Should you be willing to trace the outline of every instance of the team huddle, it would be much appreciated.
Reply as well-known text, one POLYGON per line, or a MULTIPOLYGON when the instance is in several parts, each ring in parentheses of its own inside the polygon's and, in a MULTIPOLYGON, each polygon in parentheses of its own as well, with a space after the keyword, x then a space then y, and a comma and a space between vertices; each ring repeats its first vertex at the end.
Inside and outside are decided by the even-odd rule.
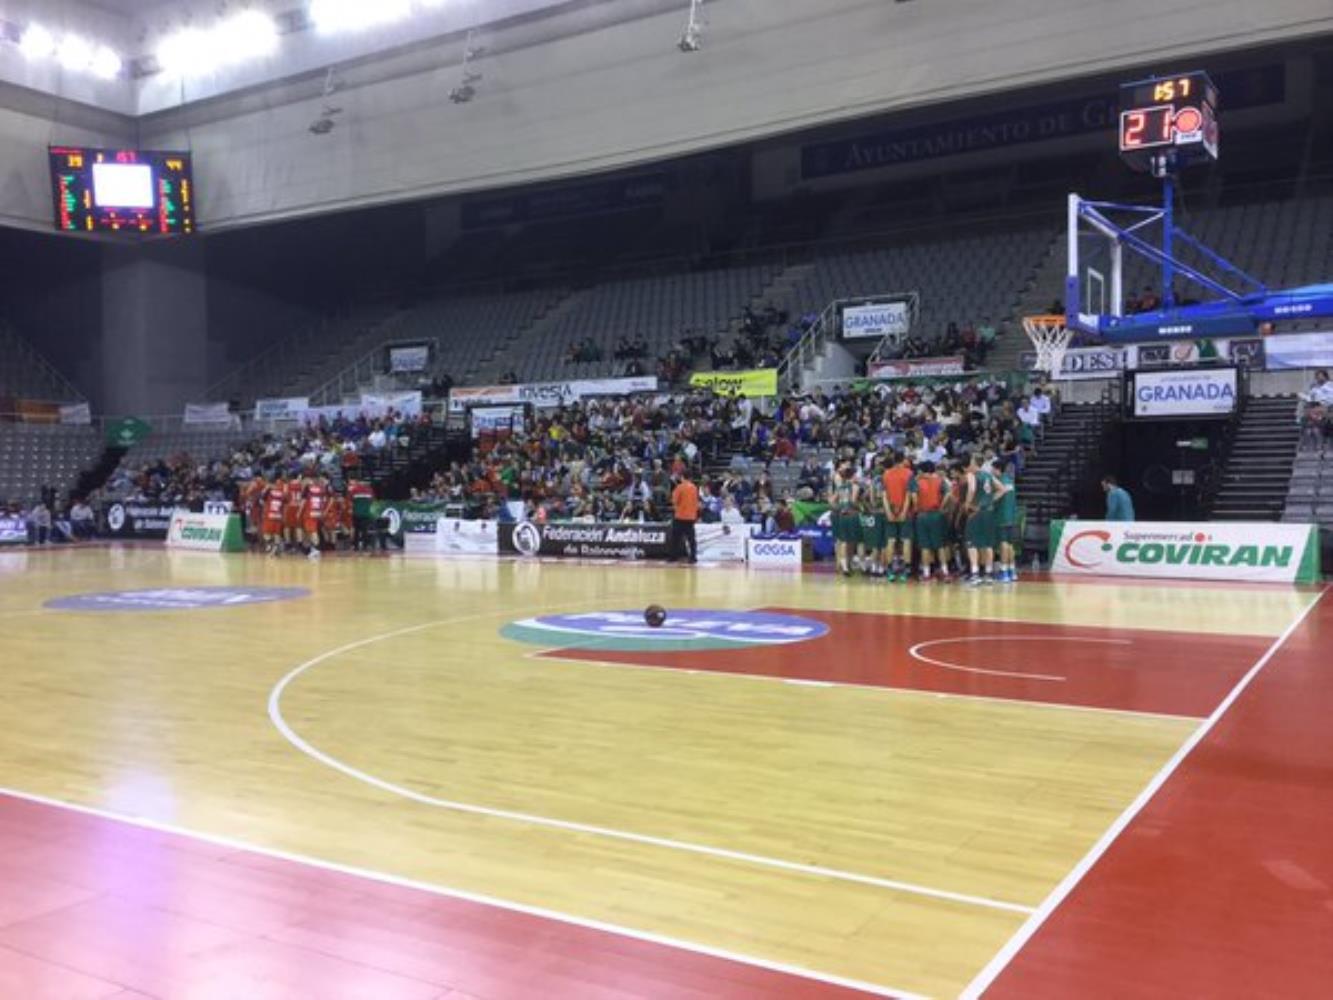
POLYGON ((920 579, 933 580, 937 567, 940 579, 951 580, 950 564, 973 585, 1016 582, 1015 548, 1018 509, 1012 462, 998 472, 977 453, 968 463, 941 472, 929 461, 916 466, 904 455, 896 454, 887 470, 880 462, 861 476, 849 461, 838 468, 829 495, 838 570, 848 576, 859 570, 867 575, 905 583, 912 574, 914 548, 918 555, 920 579))
POLYGON ((289 552, 303 552, 311 559, 318 559, 323 548, 337 548, 353 534, 353 503, 358 484, 350 485, 347 497, 338 493, 324 476, 308 473, 284 477, 280 473, 270 480, 261 475, 254 478, 241 490, 241 506, 245 515, 246 531, 253 546, 274 556, 289 552))

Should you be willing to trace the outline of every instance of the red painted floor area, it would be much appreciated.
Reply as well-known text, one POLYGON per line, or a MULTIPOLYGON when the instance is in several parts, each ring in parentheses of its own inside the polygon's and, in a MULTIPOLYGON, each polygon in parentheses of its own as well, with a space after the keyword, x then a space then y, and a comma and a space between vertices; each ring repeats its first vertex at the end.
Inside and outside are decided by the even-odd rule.
POLYGON ((1327 1000, 1333 990, 1333 596, 1325 595, 1313 612, 984 994, 987 1000, 1065 1000, 1070 997, 1145 1000, 1176 998, 1327 1000))
POLYGON ((800 998, 846 1000, 866 994, 735 962, 478 903, 464 901, 15 798, 0 794, 0 996, 9 1000, 137 1000, 145 998, 259 1000, 528 1000, 643 1000, 647 998, 800 998))
POLYGON ((830 626, 827 636, 810 642, 715 652, 674 653, 559 650, 545 656, 897 688, 1079 706, 1207 717, 1271 643, 1267 638, 993 622, 957 619, 766 608, 822 621, 830 626), (935 663, 912 656, 911 650, 921 644, 917 652, 935 663))

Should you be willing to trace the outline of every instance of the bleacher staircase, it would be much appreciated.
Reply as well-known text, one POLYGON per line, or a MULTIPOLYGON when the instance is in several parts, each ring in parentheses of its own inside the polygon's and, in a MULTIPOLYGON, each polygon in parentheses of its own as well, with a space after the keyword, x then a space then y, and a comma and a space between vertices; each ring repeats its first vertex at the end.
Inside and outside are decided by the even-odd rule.
POLYGON ((1265 397, 1247 397, 1244 401, 1239 423, 1210 512, 1211 519, 1223 521, 1278 521, 1282 513, 1295 460, 1300 430, 1296 421, 1296 398, 1290 395, 1265 397))
POLYGON ((1106 434, 1117 420, 1118 407, 1109 400, 1097 403, 1065 404, 1044 432, 1034 456, 1029 459, 1017 483, 1019 501, 1026 510, 1024 548, 1044 552, 1050 520, 1067 516, 1074 507, 1075 497, 1086 477, 1092 474, 1106 434))

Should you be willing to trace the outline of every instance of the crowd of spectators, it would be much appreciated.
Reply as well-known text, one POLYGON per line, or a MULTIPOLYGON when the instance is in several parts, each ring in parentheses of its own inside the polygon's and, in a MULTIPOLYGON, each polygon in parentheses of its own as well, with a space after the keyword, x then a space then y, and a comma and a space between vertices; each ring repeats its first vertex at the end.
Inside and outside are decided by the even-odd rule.
POLYGON ((473 517, 601 521, 669 521, 672 480, 687 468, 700 486, 703 522, 733 520, 780 530, 791 518, 791 500, 824 500, 834 467, 849 459, 867 473, 877 461, 897 452, 937 464, 966 461, 975 451, 1000 464, 1012 461, 1020 471, 1051 409, 1051 397, 1039 385, 1030 396, 1014 394, 1003 380, 991 379, 935 385, 884 383, 872 388, 786 397, 763 406, 753 401, 698 393, 622 399, 594 399, 529 416, 519 431, 485 440, 472 460, 440 471, 417 499, 457 504, 473 517), (779 491, 773 475, 779 465, 789 473, 781 477, 789 488, 779 491))
POLYGON ((309 469, 337 481, 355 478, 366 454, 388 451, 408 446, 415 427, 430 418, 390 413, 377 419, 367 416, 324 418, 280 434, 265 433, 233 449, 228 455, 201 459, 184 453, 119 467, 100 491, 100 498, 164 504, 177 504, 198 510, 207 501, 236 501, 239 488, 261 473, 269 480, 276 475, 294 475, 309 469))

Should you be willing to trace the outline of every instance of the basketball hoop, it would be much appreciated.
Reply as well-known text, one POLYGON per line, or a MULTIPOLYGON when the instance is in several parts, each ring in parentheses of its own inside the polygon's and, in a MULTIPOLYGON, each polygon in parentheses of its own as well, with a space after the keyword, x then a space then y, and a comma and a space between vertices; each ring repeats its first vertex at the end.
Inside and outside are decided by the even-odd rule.
POLYGON ((1023 318, 1023 326, 1036 351, 1036 369, 1044 371, 1054 380, 1061 376, 1063 362, 1072 338, 1072 331, 1066 327, 1066 317, 1057 315, 1037 315, 1023 318))

